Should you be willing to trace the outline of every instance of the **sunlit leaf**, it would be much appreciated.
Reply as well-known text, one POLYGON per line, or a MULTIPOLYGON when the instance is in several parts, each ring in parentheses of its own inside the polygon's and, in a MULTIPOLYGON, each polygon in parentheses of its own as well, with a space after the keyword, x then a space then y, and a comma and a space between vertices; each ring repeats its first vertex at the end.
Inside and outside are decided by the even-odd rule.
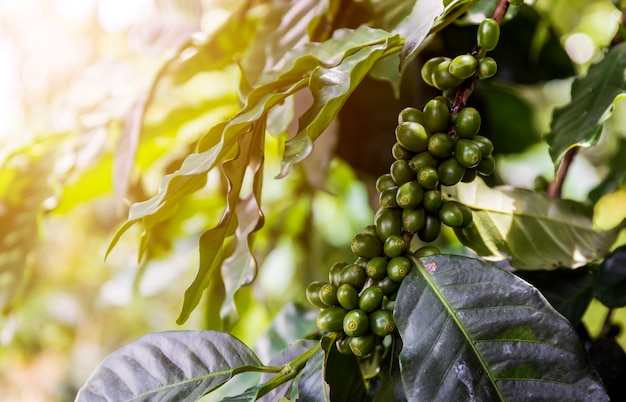
POLYGON ((626 306, 626 246, 621 246, 608 255, 600 266, 595 276, 595 280, 593 284, 593 292, 595 297, 608 307, 613 308, 617 308, 626 306))
MULTIPOLYGON (((614 152, 607 164, 609 168, 609 172, 599 185, 589 193, 589 199, 595 203, 604 195, 616 190, 620 184, 626 181, 626 139, 620 137, 617 144, 614 148, 614 152)), ((594 211, 594 221, 596 220, 594 211)))
POLYGON ((312 72, 308 88, 313 92, 314 103, 311 107, 299 120, 299 133, 285 144, 285 154, 281 163, 281 172, 279 177, 283 177, 289 173, 293 164, 302 161, 312 150, 312 143, 326 129, 350 95, 371 69, 375 62, 385 57, 387 52, 393 53, 399 42, 399 38, 395 35, 381 44, 365 47, 346 57, 339 65, 329 68, 318 67, 312 72))
POLYGON ((524 270, 551 269, 562 267, 576 268, 601 258, 606 254, 616 238, 617 232, 598 232, 593 229, 590 210, 579 203, 567 200, 549 198, 544 195, 527 190, 505 187, 491 189, 480 180, 476 180, 472 183, 462 183, 446 191, 473 210, 473 222, 469 227, 455 231, 460 241, 480 255, 492 261, 509 260, 513 267, 524 270))
POLYGON ((408 401, 458 401, 465 400, 488 401, 526 401, 530 400, 609 401, 601 382, 588 361, 584 348, 570 323, 554 310, 536 289, 514 275, 478 260, 465 257, 441 255, 422 259, 403 281, 395 304, 394 317, 404 345, 400 355, 400 370, 408 401))
POLYGON ((594 206, 593 226, 598 230, 610 230, 616 228, 626 220, 626 189, 620 189, 614 192, 606 194, 600 198, 594 206))
POLYGON ((440 0, 416 0, 415 4, 411 12, 394 31, 399 33, 406 38, 400 57, 400 67, 404 66, 414 55, 430 31, 434 24, 435 20, 444 10, 443 2, 440 0))
POLYGON ((601 61, 591 66, 586 76, 575 80, 572 86, 570 103, 565 106, 555 110, 552 117, 551 130, 545 137, 550 147, 550 155, 557 166, 567 150, 576 146, 589 147, 597 143, 601 132, 602 124, 610 115, 609 111, 617 96, 626 91, 626 84, 624 73, 626 66, 626 44, 623 43, 612 48, 601 61))
MULTIPOLYGON (((203 292, 209 285, 209 281, 214 278, 213 271, 219 268, 223 262, 223 246, 227 238, 235 234, 238 226, 237 207, 240 200, 240 194, 246 172, 253 159, 257 169, 261 166, 263 137, 265 133, 265 128, 264 124, 257 124, 251 132, 241 137, 237 156, 223 164, 223 171, 228 183, 227 206, 218 225, 204 233, 200 239, 200 257, 199 270, 194 280, 185 293, 182 310, 177 320, 179 324, 183 324, 198 304, 203 292)), ((252 220, 252 227, 248 230, 258 229, 257 225, 262 222, 260 212, 257 205, 253 206, 257 221, 252 220)), ((234 293, 238 288, 233 289, 233 284, 229 281, 229 298, 234 297, 234 293)), ((238 272, 246 272, 246 267, 238 267, 238 272)), ((245 242, 245 248, 249 247, 245 242)))
POLYGON ((173 331, 148 334, 112 353, 99 365, 78 392, 75 402, 90 402, 101 401, 113 402, 166 400, 170 401, 195 400, 207 393, 221 386, 237 374, 250 371, 258 371, 262 364, 251 350, 232 335, 214 331, 173 331))

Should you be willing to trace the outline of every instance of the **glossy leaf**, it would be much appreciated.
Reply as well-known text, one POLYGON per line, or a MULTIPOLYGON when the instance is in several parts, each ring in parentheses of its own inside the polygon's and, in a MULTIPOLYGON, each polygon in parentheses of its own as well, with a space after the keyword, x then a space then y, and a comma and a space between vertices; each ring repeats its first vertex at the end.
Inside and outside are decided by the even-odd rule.
POLYGON ((626 306, 626 246, 621 246, 608 255, 600 266, 595 276, 595 280, 593 284, 593 290, 594 296, 606 306, 610 308, 617 308, 626 306))
POLYGON ((616 97, 626 91, 626 84, 624 73, 626 66, 626 44, 623 43, 612 48, 601 61, 591 66, 586 76, 575 80, 572 86, 570 103, 565 106, 555 110, 552 117, 551 130, 545 137, 550 147, 550 155, 557 166, 563 156, 568 149, 579 146, 584 147, 589 147, 597 143, 601 132, 602 124, 610 115, 609 111, 616 97))
POLYGON ((577 270, 559 269, 552 271, 517 271, 515 274, 535 286, 557 311, 570 321, 575 328, 579 324, 588 306, 592 299, 592 284, 595 278, 588 269, 582 268, 577 270))
POLYGON ((577 268, 602 258, 616 239, 617 231, 603 232, 596 232, 592 226, 591 212, 581 204, 573 201, 549 198, 544 195, 529 190, 507 187, 489 188, 480 179, 470 183, 462 183, 445 191, 450 195, 468 206, 473 211, 473 222, 469 227, 455 231, 460 241, 480 255, 491 261, 499 261, 508 260, 514 268, 525 270, 551 270, 561 267, 577 268))
POLYGON ((195 400, 207 393, 221 386, 235 375, 246 371, 258 371, 263 366, 254 353, 236 338, 226 333, 211 331, 173 331, 148 334, 112 353, 99 365, 77 394, 76 402, 85 402, 106 401, 110 402, 168 400, 195 400))
POLYGON ((395 306, 394 317, 404 345, 400 355, 400 370, 408 401, 470 400, 483 401, 525 401, 530 400, 607 401, 608 397, 588 360, 584 349, 571 325, 549 305, 537 290, 513 274, 472 258, 440 255, 421 259, 402 283, 395 306))
POLYGON ((306 364, 303 370, 303 374, 298 385, 299 393, 299 401, 306 402, 317 402, 330 401, 330 388, 324 378, 324 369, 326 358, 325 350, 320 350, 316 352, 306 364))

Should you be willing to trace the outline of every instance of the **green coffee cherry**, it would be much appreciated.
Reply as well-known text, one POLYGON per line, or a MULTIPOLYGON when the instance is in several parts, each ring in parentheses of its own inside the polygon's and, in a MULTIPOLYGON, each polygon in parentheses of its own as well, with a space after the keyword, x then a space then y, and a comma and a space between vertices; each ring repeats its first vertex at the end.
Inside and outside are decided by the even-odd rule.
POLYGON ((408 247, 407 243, 402 236, 392 235, 385 240, 383 248, 384 249, 384 253, 387 257, 392 258, 402 255, 406 251, 408 247))
POLYGON ((490 18, 485 18, 480 24, 478 28, 477 35, 477 40, 478 46, 485 50, 490 51, 494 49, 497 45, 499 39, 500 33, 500 27, 494 19, 490 18))
POLYGON ((415 152, 421 152, 426 150, 427 143, 430 133, 422 124, 410 121, 401 123, 396 127, 395 132, 396 138, 398 143, 408 150, 415 152))
POLYGON ((385 296, 389 296, 395 293, 399 287, 400 283, 394 281, 386 275, 381 279, 375 282, 373 286, 376 286, 380 288, 385 296))
POLYGON ((379 257, 375 257, 369 260, 366 266, 365 270, 368 277, 376 280, 381 279, 386 275, 387 265, 387 258, 380 256, 379 257))
POLYGON ((439 235, 441 227, 441 223, 440 219, 436 216, 432 215, 426 215, 425 224, 423 228, 418 232, 418 236, 422 241, 426 242, 430 242, 436 240, 439 235))
POLYGON ((474 181, 477 176, 477 172, 476 169, 472 168, 467 168, 460 182, 469 183, 473 181, 474 181))
POLYGON ((382 337, 392 333, 396 329, 392 314, 390 311, 381 309, 370 313, 369 318, 370 323, 369 324, 371 331, 376 335, 382 337))
POLYGON ((471 107, 466 107, 461 110, 458 115, 455 121, 455 131, 458 136, 462 138, 473 138, 478 132, 481 126, 481 117, 479 113, 475 108, 471 107))
POLYGON ((444 90, 458 87, 464 80, 454 77, 449 71, 449 67, 452 60, 446 59, 436 66, 431 76, 431 79, 433 86, 440 90, 444 90))
POLYGON ((438 216, 442 223, 446 224, 448 226, 455 228, 462 226, 463 222, 463 215, 461 211, 458 206, 448 201, 444 201, 438 211, 438 216))
POLYGON ((376 337, 373 333, 369 333, 363 336, 349 337, 349 345, 351 350, 354 355, 361 357, 369 355, 373 351, 376 344, 376 337))
POLYGON ((434 189, 438 186, 439 182, 439 178, 438 176, 437 169, 433 167, 427 166, 423 166, 425 167, 420 168, 417 174, 417 181, 420 186, 425 189, 434 189))
POLYGON ((400 235, 402 231, 402 219, 401 212, 397 209, 380 208, 376 213, 374 220, 377 234, 380 240, 383 241, 392 235, 400 235))
POLYGON ((483 158, 476 168, 479 174, 480 174, 484 176, 488 176, 492 174, 494 172, 495 168, 495 159, 492 155, 488 155, 488 156, 483 158))
POLYGON ((424 226, 425 220, 425 214, 424 209, 420 208, 413 209, 404 209, 402 212, 402 224, 403 230, 413 233, 418 232, 424 226))
POLYGON ((375 185, 376 189, 379 193, 383 191, 392 187, 396 187, 397 186, 393 180, 390 174, 382 174, 377 180, 375 185))
POLYGON ((330 284, 325 284, 320 288, 319 295, 320 299, 326 306, 330 307, 338 305, 337 294, 337 286, 330 284))
POLYGON ((422 111, 416 108, 412 107, 407 107, 399 112, 398 117, 398 124, 405 122, 411 122, 422 123, 422 111))
POLYGON ((390 168, 390 173, 395 183, 399 186, 405 183, 415 179, 415 172, 411 168, 408 161, 402 160, 398 160, 393 162, 390 168))
POLYGON ((351 248, 353 253, 359 257, 372 258, 381 254, 382 252, 382 244, 380 239, 375 235, 364 233, 359 233, 352 239, 351 244, 351 248))
POLYGON ((492 142, 487 138, 486 137, 477 135, 472 140, 478 145, 481 150, 482 156, 484 158, 487 156, 491 155, 494 149, 494 146, 492 142))
MULTIPOLYGON (((443 132, 448 131, 450 113, 447 101, 439 97, 437 97, 427 102, 423 109, 423 117, 424 125, 430 133, 443 132)), ((420 150, 424 151, 425 149, 420 150)))
POLYGON ((343 329, 345 333, 349 336, 359 336, 364 335, 368 332, 369 328, 369 318, 368 314, 364 311, 360 309, 355 309, 350 311, 344 316, 343 323, 343 329))
POLYGON ((392 146, 392 155, 395 160, 410 160, 415 154, 414 152, 410 151, 402 146, 397 142, 392 146))
POLYGON ((362 229, 361 233, 371 234, 372 235, 377 235, 376 228, 376 226, 374 225, 367 225, 362 229))
POLYGON ((357 291, 361 289, 365 283, 367 277, 365 273, 365 269, 359 265, 355 264, 349 264, 341 271, 341 285, 348 284, 354 287, 357 291))
POLYGON ((341 272, 348 264, 345 262, 335 262, 331 267, 329 271, 329 283, 338 287, 341 283, 341 272))
POLYGON ((482 159, 482 152, 479 147, 474 141, 467 139, 459 139, 455 145, 455 149, 454 154, 458 162, 463 166, 467 168, 471 168, 475 167, 479 164, 482 159))
POLYGON ((321 311, 318 315, 316 322, 317 326, 321 331, 326 332, 339 332, 343 330, 343 324, 344 318, 348 311, 341 307, 330 307, 321 311))
POLYGON ((398 206, 396 200, 396 196, 398 187, 393 187, 384 190, 379 193, 379 204, 384 208, 393 208, 398 206))
POLYGON ((479 61, 478 66, 478 79, 484 79, 489 78, 495 75, 497 71, 497 63, 493 58, 489 57, 484 57, 479 61))
POLYGON ((434 168, 438 168, 439 162, 430 152, 426 151, 417 154, 409 161, 409 165, 413 171, 418 172, 420 168, 427 166, 433 167, 434 168))
MULTIPOLYGON (((329 307, 321 301, 319 292, 321 288, 324 284, 324 282, 318 281, 314 281, 307 286, 305 293, 307 300, 313 305, 319 308, 324 308, 329 307)), ((386 265, 385 267, 385 274, 386 272, 386 265)))
POLYGON ((396 196, 396 202, 399 207, 403 208, 407 208, 411 209, 419 206, 422 201, 423 193, 423 189, 416 180, 415 180, 402 184, 398 189, 396 196))
POLYGON ((478 60, 473 56, 469 54, 461 55, 454 58, 451 62, 448 68, 449 73, 453 76, 459 79, 466 79, 472 76, 476 72, 478 64, 478 60))
POLYGON ((441 253, 440 249, 434 246, 424 246, 415 251, 414 255, 418 258, 428 257, 429 256, 441 254, 441 253))
POLYGON ((397 256, 390 260, 387 266, 387 274, 389 278, 396 282, 401 282, 404 278, 409 272, 412 266, 411 261, 407 258, 403 256, 397 256))
POLYGON ((444 61, 449 59, 445 57, 435 57, 425 62, 421 69, 421 75, 423 79, 428 85, 433 86, 432 76, 435 69, 440 63, 444 61))
POLYGON ((452 155, 454 149, 455 143, 453 138, 446 133, 440 132, 441 133, 436 133, 431 136, 428 142, 428 151, 434 156, 438 158, 446 158, 452 155))
POLYGON ((358 292, 355 287, 351 285, 346 283, 338 287, 337 292, 337 299, 339 304, 344 308, 349 311, 353 310, 357 308, 359 303, 359 299, 358 292))
POLYGON ((384 295, 382 289, 376 286, 372 286, 363 290, 360 296, 359 303, 359 309, 367 312, 371 312, 380 309, 382 306, 382 301, 384 295))
POLYGON ((440 183, 446 186, 451 186, 457 183, 461 180, 465 173, 466 168, 457 161, 455 157, 450 157, 452 158, 447 159, 440 164, 438 168, 438 171, 440 183))
POLYGON ((425 211, 430 212, 436 212, 439 208, 442 202, 442 196, 441 191, 435 189, 429 190, 425 192, 423 198, 422 205, 425 211))

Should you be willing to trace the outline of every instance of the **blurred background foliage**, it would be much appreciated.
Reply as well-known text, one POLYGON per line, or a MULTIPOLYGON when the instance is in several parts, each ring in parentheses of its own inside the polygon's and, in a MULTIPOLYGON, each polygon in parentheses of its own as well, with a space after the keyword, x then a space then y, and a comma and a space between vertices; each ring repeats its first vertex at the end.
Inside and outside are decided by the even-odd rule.
MULTIPOLYGON (((136 260, 140 228, 132 227, 105 261, 103 257, 114 234, 126 218, 130 204, 153 196, 163 176, 174 171, 209 127, 233 115, 240 106, 239 91, 246 91, 233 57, 248 71, 262 71, 254 52, 278 52, 279 41, 255 44, 252 33, 262 18, 280 18, 290 5, 289 1, 158 0, 22 0, 0 0, 0 217, 0 396, 9 401, 70 401, 96 365, 110 352, 144 333, 174 329, 204 329, 215 312, 210 296, 182 327, 175 324, 185 290, 194 277, 198 262, 197 242, 201 233, 218 222, 225 203, 226 185, 215 171, 210 173, 207 186, 185 200, 175 215, 154 227, 144 259, 136 260), (249 18, 229 28, 223 23, 245 8, 252 8, 249 18), (218 28, 224 32, 217 48, 201 47, 218 28), (250 40, 255 45, 242 55, 250 40)), ((391 148, 397 112, 406 105, 420 106, 431 96, 416 80, 410 67, 397 100, 388 84, 371 78, 364 81, 341 111, 339 118, 317 142, 313 153, 285 178, 277 181, 284 142, 293 132, 288 108, 275 114, 265 145, 266 163, 262 206, 267 222, 256 238, 254 252, 260 266, 257 281, 235 293, 240 319, 226 328, 267 358, 289 336, 279 322, 287 320, 305 334, 310 317, 289 303, 304 302, 304 289, 310 281, 324 278, 332 262, 351 259, 349 240, 373 218, 372 182, 387 169, 392 156, 379 150, 391 148), (282 310, 278 324, 270 324, 282 310)), ((503 29, 498 77, 488 84, 480 83, 473 101, 486 111, 486 124, 498 151, 497 182, 532 188, 537 176, 553 177, 554 168, 541 137, 548 132, 552 108, 567 103, 573 74, 583 74, 613 38, 620 13, 609 0, 544 0, 524 10, 525 14, 503 29), (517 55, 530 64, 509 63, 522 48, 529 52, 517 55)), ((626 101, 618 101, 599 144, 579 154, 566 182, 564 197, 587 201, 593 188, 604 186, 600 194, 623 191, 624 176, 615 173, 626 149, 626 101)), ((430 39, 422 55, 463 53, 472 47, 462 26, 480 21, 482 1, 458 23, 430 39)), ((369 19, 382 2, 354 1, 343 26, 353 26, 369 19)), ((599 332, 604 316, 603 307, 595 302, 584 316, 591 332, 599 332)), ((610 222, 622 219, 625 206, 617 204, 598 212, 610 222)), ((439 240, 446 252, 465 253, 451 232, 439 240)), ((625 322, 623 308, 614 316, 625 322)), ((307 2, 323 8, 326 2, 307 2)), ((615 246, 626 243, 623 234, 615 246)))

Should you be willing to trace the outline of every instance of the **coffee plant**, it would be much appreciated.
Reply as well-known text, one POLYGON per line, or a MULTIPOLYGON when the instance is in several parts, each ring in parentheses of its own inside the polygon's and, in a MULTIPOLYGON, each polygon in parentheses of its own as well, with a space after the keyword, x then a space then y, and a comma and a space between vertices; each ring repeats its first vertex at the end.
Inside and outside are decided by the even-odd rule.
MULTIPOLYGON (((605 179, 582 202, 563 198, 563 181, 572 177, 572 164, 581 150, 600 144, 601 137, 610 137, 609 117, 626 91, 626 34, 619 18, 613 21, 612 38, 596 61, 577 75, 567 54, 532 2, 499 0, 335 1, 244 1, 230 19, 203 41, 189 41, 168 63, 153 85, 167 78, 188 82, 198 71, 216 71, 237 62, 241 71, 241 109, 230 118, 210 128, 176 170, 164 177, 156 196, 131 206, 128 219, 114 238, 108 252, 131 226, 142 223, 140 259, 149 247, 150 232, 176 213, 182 201, 206 186, 208 173, 219 170, 225 184, 225 208, 219 222, 199 237, 200 262, 196 278, 186 291, 178 323, 185 323, 206 292, 215 329, 150 333, 110 354, 78 392, 76 401, 186 400, 263 401, 605 401, 626 399, 621 382, 626 374, 626 356, 616 340, 621 329, 611 320, 612 311, 626 306, 626 250, 619 239, 624 216, 609 218, 593 212, 600 205, 617 205, 624 197, 624 139, 608 138, 614 148, 605 179), (340 123, 337 155, 353 166, 372 187, 374 219, 351 239, 349 259, 336 258, 302 289, 309 307, 292 305, 276 318, 291 323, 293 338, 266 361, 226 330, 236 314, 235 292, 255 280, 257 265, 253 250, 254 236, 265 224, 261 201, 266 132, 285 132, 295 120, 299 129, 285 142, 278 178, 284 178, 314 155, 314 146, 335 120, 340 123), (554 164, 554 181, 538 175, 533 189, 505 185, 496 162, 541 141, 530 127, 528 107, 512 90, 524 84, 573 77, 570 102, 553 110, 549 132, 543 138, 554 164), (594 298, 610 309, 600 335, 590 336, 581 318, 594 298), (384 117, 386 130, 365 126, 345 117, 356 113, 365 122, 384 117), (496 116, 500 103, 512 105, 508 115, 496 116), (370 90, 369 104, 365 110, 359 98, 370 90), (377 84, 389 83, 383 96, 377 84), (243 373, 258 373, 245 382, 243 373)), ((624 4, 611 5, 619 15, 624 4)))

